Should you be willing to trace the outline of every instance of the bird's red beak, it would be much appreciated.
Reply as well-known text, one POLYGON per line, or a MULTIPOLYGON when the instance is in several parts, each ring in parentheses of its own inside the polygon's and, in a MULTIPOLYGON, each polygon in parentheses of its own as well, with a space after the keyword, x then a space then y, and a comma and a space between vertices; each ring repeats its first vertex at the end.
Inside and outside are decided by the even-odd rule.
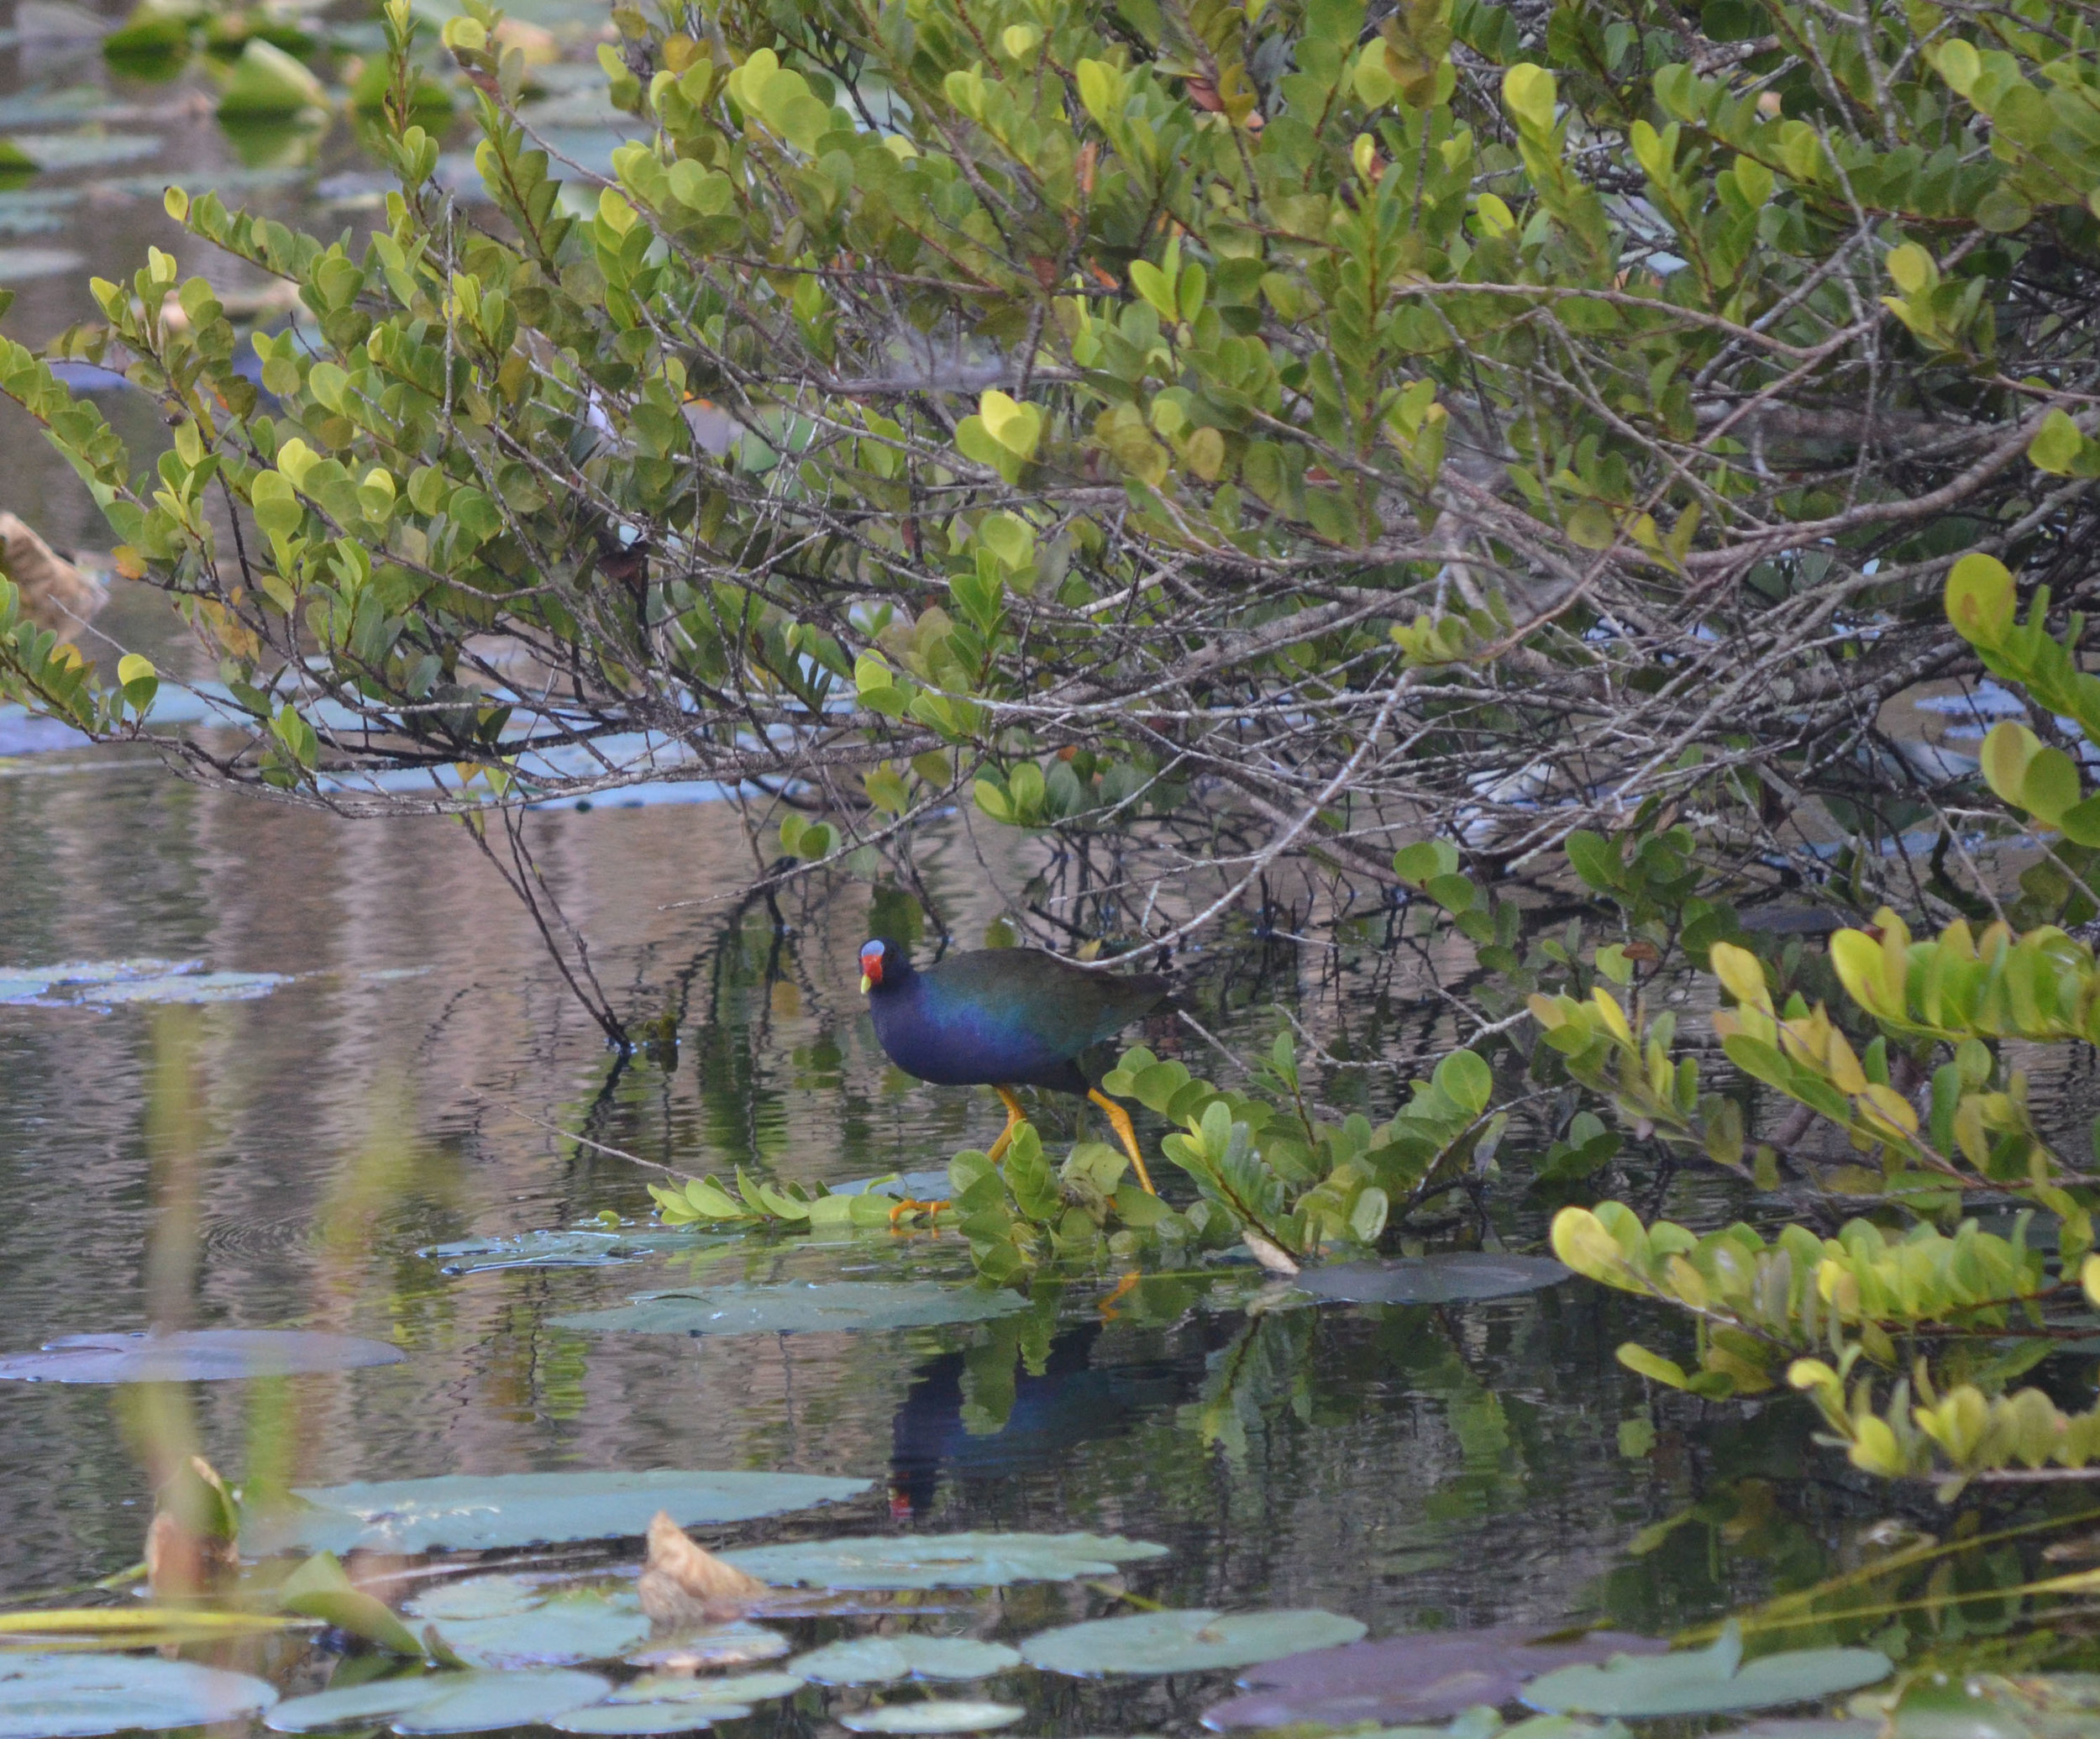
POLYGON ((859 960, 863 969, 861 989, 864 994, 881 984, 883 960, 881 952, 871 950, 862 954, 859 960))

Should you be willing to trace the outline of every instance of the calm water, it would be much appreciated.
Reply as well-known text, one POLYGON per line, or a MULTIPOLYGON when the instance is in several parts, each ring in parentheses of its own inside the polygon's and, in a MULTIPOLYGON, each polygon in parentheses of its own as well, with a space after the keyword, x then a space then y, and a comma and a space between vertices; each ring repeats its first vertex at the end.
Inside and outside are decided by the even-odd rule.
MULTIPOLYGON (((162 1327, 318 1327, 393 1342, 407 1363, 265 1389, 229 1383, 144 1399, 135 1391, 0 1384, 0 1593, 88 1579, 134 1561, 152 1500, 143 1453, 155 1435, 189 1429, 218 1465, 307 1482, 570 1468, 764 1468, 868 1476, 870 1497, 797 1529, 1095 1528, 1171 1545, 1131 1585, 1169 1605, 1326 1606, 1388 1634, 1416 1628, 1598 1618, 1657 1634, 1851 1561, 1861 1529, 1898 1503, 1942 1530, 1928 1496, 1858 1488, 1791 1402, 1656 1411, 1611 1351, 1630 1337, 1677 1348, 1680 1329, 1579 1283, 1527 1298, 1447 1310, 1132 1304, 1107 1316, 1095 1286, 1070 1289, 1037 1371, 1022 1370, 1011 1330, 688 1339, 575 1334, 548 1319, 693 1275, 966 1271, 954 1241, 915 1236, 828 1250, 757 1243, 609 1269, 448 1274, 419 1251, 444 1241, 574 1226, 603 1211, 646 1220, 648 1172, 570 1136, 682 1167, 828 1181, 933 1166, 997 1131, 995 1101, 905 1080, 876 1052, 853 982, 870 891, 842 877, 786 901, 790 933, 711 896, 749 875, 752 854, 729 806, 606 809, 535 820, 544 866, 623 1009, 679 1015, 680 1053, 617 1070, 549 965, 528 921, 451 823, 350 824, 185 787, 139 754, 58 748, 1 717, 0 969, 144 955, 290 980, 260 999, 200 1008, 0 1006, 0 1351, 73 1332, 162 1327), (1651 1453, 1621 1454, 1621 1423, 1652 1416, 1662 1430, 1651 1453)), ((57 250, 113 276, 178 240, 156 197, 170 174, 332 231, 354 219, 365 165, 340 126, 302 165, 253 167, 211 120, 200 74, 150 87, 108 77, 87 13, 0 3, 0 129, 67 136, 78 161, 0 198, 15 335, 39 341, 92 312, 76 271, 29 276, 21 250, 57 250)), ((1284 1001, 1322 1033, 1366 1031, 1376 961, 1279 943, 1233 963, 1226 1037, 1265 1044, 1284 1001)), ((1187 1728, 1229 1673, 1108 1689, 1016 1679, 1043 1733, 1187 1728)), ((64 468, 11 416, 0 416, 1 499, 66 548, 102 549, 108 536, 64 468)), ((965 946, 1000 910, 975 855, 958 835, 934 843, 930 882, 965 946)), ((115 642, 191 670, 151 596, 121 591, 98 626, 115 642)), ((1095 1600, 1082 1589, 1035 1589, 981 1607, 983 1632, 1011 1637, 1095 1600)), ((1348 1070, 1319 1082, 1330 1102, 1389 1111, 1396 1082, 1348 1070)), ((1494 1196, 1500 1237, 1535 1246, 1546 1216, 1520 1187, 1494 1196)), ((1737 1205, 1682 1183, 1656 1207, 1717 1224, 1737 1205)), ((151 413, 119 395, 104 408, 150 450, 151 413)), ((814 1705, 762 1713, 759 1725, 821 1722, 814 1705)), ((710 1538, 767 1538, 763 1522, 710 1538)))

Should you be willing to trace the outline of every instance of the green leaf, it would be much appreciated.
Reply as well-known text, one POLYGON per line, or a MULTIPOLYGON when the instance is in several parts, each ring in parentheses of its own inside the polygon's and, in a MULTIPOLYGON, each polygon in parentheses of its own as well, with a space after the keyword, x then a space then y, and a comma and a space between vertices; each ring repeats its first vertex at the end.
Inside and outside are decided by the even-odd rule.
MULTIPOLYGON (((2053 475, 2071 475, 2085 444, 2084 437, 2071 418, 2061 410, 2050 410, 2028 447, 2028 456, 2037 469, 2053 475)), ((1950 579, 1950 616, 1953 614, 1951 596, 1953 580, 1950 579)), ((1990 560, 1971 554, 1964 560, 1990 560)))

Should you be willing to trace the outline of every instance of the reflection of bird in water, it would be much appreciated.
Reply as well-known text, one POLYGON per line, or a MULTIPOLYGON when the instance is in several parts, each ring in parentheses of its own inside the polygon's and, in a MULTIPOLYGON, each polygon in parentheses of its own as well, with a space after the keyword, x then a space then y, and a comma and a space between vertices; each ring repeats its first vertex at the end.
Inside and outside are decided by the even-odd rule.
POLYGON ((1008 1125, 989 1153, 996 1163, 1026 1116, 1012 1089, 1021 1084, 1085 1096, 1105 1111, 1146 1191, 1152 1190, 1127 1111, 1092 1085, 1080 1065, 1083 1055, 1167 1000, 1168 984, 1156 975, 1113 975, 1089 971, 1046 952, 1026 949, 989 949, 952 955, 922 972, 915 970, 904 944, 876 938, 860 950, 863 985, 879 1042, 893 1063, 906 1072, 937 1085, 994 1086, 1008 1111, 1008 1125))
POLYGON ((963 1421, 965 1353, 945 1354, 922 1363, 894 1419, 890 1495, 892 1515, 902 1520, 923 1515, 932 1507, 943 1474, 956 1481, 999 1479, 1057 1464, 1079 1443, 1121 1436, 1148 1414, 1186 1398, 1201 1381, 1200 1360, 1192 1374, 1162 1363, 1094 1367, 1089 1357, 1102 1326, 1088 1323, 1067 1331, 1053 1338, 1042 1375, 1016 1373, 1012 1405, 1000 1430, 973 1435, 963 1421))

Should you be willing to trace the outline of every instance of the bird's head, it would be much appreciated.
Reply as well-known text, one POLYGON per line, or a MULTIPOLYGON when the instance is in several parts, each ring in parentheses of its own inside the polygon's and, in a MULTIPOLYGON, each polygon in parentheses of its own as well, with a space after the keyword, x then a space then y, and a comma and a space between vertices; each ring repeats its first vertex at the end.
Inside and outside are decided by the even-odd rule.
POLYGON ((862 974, 860 987, 863 995, 884 988, 886 980, 893 985, 911 972, 908 953, 900 945, 883 939, 872 939, 864 943, 858 954, 862 974))

